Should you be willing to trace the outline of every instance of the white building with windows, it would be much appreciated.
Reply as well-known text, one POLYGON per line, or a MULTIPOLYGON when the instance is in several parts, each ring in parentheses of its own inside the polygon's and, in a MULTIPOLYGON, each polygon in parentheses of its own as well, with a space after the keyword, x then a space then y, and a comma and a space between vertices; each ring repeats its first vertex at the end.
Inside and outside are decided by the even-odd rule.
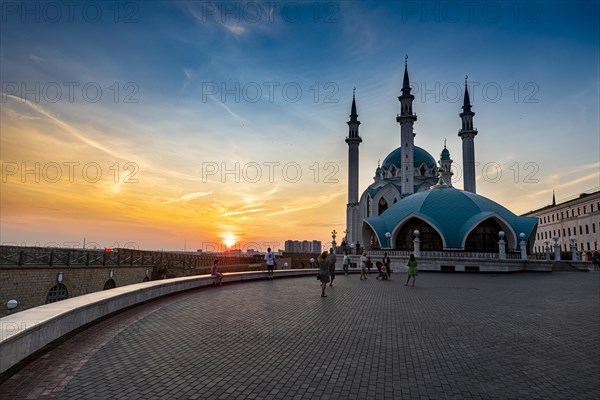
POLYGON ((556 236, 562 252, 570 252, 570 241, 574 238, 581 259, 592 260, 594 253, 598 254, 600 243, 600 190, 596 188, 557 204, 553 195, 552 204, 524 214, 524 216, 537 217, 539 221, 533 249, 534 253, 545 253, 545 246, 548 245, 552 248, 556 236))

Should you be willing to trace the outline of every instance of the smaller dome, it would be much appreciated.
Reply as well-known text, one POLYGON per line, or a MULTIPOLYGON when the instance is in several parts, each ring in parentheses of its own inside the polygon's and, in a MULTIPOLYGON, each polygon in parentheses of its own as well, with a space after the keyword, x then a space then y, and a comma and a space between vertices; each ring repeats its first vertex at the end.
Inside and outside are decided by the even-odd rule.
POLYGON ((441 160, 450 160, 450 154, 447 148, 445 146, 441 153, 441 160))

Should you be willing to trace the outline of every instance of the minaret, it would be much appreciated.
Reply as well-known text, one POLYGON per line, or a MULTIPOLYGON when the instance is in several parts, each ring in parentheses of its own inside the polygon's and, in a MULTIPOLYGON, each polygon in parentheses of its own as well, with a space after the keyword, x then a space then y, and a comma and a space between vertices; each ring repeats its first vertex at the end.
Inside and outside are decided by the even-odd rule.
POLYGON ((440 159, 439 163, 441 168, 443 169, 442 176, 445 183, 447 185, 452 188, 452 179, 453 173, 451 170, 451 166, 453 161, 450 157, 450 153, 446 147, 446 140, 444 140, 444 148, 440 155, 440 159))
POLYGON ((400 131, 401 153, 402 157, 401 161, 402 191, 402 197, 412 194, 414 191, 414 138, 413 126, 418 117, 412 112, 412 103, 415 97, 410 94, 411 90, 410 85, 407 68, 407 62, 408 56, 405 56, 405 67, 402 91, 402 95, 398 97, 400 104, 400 112, 397 116, 396 120, 400 125, 400 131))
POLYGON ((473 117, 475 113, 471 111, 471 107, 467 84, 467 80, 468 76, 465 76, 465 92, 464 97, 463 112, 459 114, 462 121, 462 129, 459 130, 458 134, 462 140, 463 170, 464 177, 463 180, 464 185, 463 189, 476 194, 475 170, 474 137, 478 134, 477 130, 473 128, 473 117))
POLYGON ((555 193, 554 189, 553 189, 552 204, 552 206, 556 206, 555 193))
POLYGON ((349 231, 348 241, 354 244, 359 237, 359 223, 358 219, 359 215, 358 187, 359 169, 359 146, 363 139, 359 135, 359 129, 360 121, 357 120, 358 115, 356 110, 355 93, 354 87, 350 119, 347 123, 349 127, 349 135, 345 140, 349 147, 348 150, 348 193, 347 216, 346 230, 349 231))

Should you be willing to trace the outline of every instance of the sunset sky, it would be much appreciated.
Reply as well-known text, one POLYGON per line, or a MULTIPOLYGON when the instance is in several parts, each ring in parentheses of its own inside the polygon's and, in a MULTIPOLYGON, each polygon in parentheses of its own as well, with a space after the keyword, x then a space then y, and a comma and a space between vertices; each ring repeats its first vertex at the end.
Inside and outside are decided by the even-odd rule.
MULTIPOLYGON (((87 246, 174 250, 223 249, 225 240, 236 248, 282 248, 285 239, 330 241, 331 230, 344 231, 347 196, 347 124, 354 86, 360 124, 360 192, 371 183, 378 162, 399 145, 398 104, 406 53, 414 99, 416 143, 438 159, 445 140, 457 168, 463 166, 459 131, 464 77, 468 75, 476 129, 477 191, 519 214, 549 204, 555 189, 557 201, 600 186, 600 53, 599 2, 414 2, 410 1, 270 2, 110 2, 2 2, 0 21, 0 125, 2 176, 0 196, 1 244, 82 246, 84 237, 87 246)), ((462 189, 461 173, 457 171, 455 186, 462 189)))

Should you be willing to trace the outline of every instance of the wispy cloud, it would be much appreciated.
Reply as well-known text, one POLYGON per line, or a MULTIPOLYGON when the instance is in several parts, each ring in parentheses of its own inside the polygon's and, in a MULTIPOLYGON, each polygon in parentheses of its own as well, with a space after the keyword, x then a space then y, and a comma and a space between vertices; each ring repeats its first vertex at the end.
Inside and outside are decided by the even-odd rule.
POLYGON ((246 121, 243 117, 242 117, 230 109, 227 105, 220 101, 211 97, 209 97, 214 103, 218 105, 224 109, 232 116, 245 125, 246 121))
POLYGON ((178 198, 169 200, 165 202, 162 203, 164 204, 169 204, 173 203, 182 202, 193 200, 210 195, 213 193, 211 192, 193 192, 195 193, 190 193, 183 195, 178 198))

